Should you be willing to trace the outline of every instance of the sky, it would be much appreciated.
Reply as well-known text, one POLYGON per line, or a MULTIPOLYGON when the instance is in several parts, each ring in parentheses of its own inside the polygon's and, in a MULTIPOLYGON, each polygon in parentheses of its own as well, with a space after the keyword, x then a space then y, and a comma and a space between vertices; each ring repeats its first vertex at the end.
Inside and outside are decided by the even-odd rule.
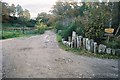
POLYGON ((10 4, 11 6, 12 3, 16 5, 18 4, 22 6, 24 10, 25 9, 28 9, 30 11, 31 17, 32 18, 37 17, 38 12, 39 13, 44 12, 51 13, 48 11, 50 11, 52 7, 55 3, 57 0, 3 0, 1 1, 6 2, 10 4))

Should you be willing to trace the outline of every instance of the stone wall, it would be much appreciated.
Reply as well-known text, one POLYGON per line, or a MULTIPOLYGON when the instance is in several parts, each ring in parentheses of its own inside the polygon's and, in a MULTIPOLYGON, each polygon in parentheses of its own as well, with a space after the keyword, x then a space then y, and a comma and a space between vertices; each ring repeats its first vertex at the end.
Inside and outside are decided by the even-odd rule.
POLYGON ((72 33, 72 37, 70 36, 68 37, 68 41, 65 41, 63 38, 62 41, 63 44, 72 48, 77 48, 81 49, 79 48, 85 49, 89 51, 95 53, 99 53, 97 54, 101 53, 115 55, 119 55, 120 53, 120 49, 114 49, 110 48, 105 45, 101 44, 97 45, 99 44, 96 42, 95 43, 93 39, 85 38, 82 36, 78 36, 74 30, 72 33))

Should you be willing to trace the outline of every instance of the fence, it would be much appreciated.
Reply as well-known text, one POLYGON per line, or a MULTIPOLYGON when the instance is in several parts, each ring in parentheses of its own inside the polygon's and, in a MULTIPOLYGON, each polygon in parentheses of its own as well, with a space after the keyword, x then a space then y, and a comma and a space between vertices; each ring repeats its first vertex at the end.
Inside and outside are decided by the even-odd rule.
POLYGON ((97 45, 99 44, 96 42, 95 43, 93 39, 85 38, 83 36, 79 36, 76 34, 77 33, 73 31, 72 33, 72 37, 69 36, 68 39, 68 41, 65 41, 63 38, 62 41, 63 44, 72 48, 80 48, 85 49, 91 52, 96 53, 102 53, 106 54, 119 55, 120 53, 120 49, 114 49, 110 48, 105 45, 101 44, 97 45))

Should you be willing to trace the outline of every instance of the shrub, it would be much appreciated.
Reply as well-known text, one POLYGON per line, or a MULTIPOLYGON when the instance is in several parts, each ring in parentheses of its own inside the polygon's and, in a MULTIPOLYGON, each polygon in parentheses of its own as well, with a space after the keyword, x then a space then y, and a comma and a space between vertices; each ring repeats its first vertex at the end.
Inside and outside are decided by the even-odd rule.
POLYGON ((107 41, 104 42, 104 44, 108 47, 118 49, 120 49, 120 42, 119 38, 113 38, 112 40, 107 43, 107 41))
POLYGON ((62 42, 62 38, 58 33, 56 38, 58 42, 62 42))
POLYGON ((62 30, 61 35, 66 41, 70 35, 71 36, 72 36, 72 32, 76 30, 76 26, 75 23, 71 23, 70 25, 63 29, 65 30, 62 30))
POLYGON ((43 23, 37 23, 36 28, 36 33, 40 33, 40 34, 44 33, 47 28, 47 27, 48 26, 43 23))
POLYGON ((59 30, 63 30, 64 29, 63 25, 59 22, 57 22, 53 25, 55 25, 55 29, 58 31, 59 30))

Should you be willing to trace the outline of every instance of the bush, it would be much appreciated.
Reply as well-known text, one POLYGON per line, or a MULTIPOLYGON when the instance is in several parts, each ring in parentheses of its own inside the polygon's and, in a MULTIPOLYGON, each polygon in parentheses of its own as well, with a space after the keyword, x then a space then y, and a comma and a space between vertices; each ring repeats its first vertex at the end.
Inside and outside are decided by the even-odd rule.
POLYGON ((58 31, 59 30, 63 30, 64 28, 60 22, 57 22, 53 25, 55 25, 55 29, 58 31))
POLYGON ((77 34, 80 35, 84 36, 84 29, 82 25, 81 25, 77 27, 76 30, 77 34))
POLYGON ((118 49, 120 49, 120 42, 119 38, 113 38, 112 40, 107 43, 107 41, 104 42, 104 44, 108 47, 118 49))
POLYGON ((36 33, 40 33, 40 34, 44 33, 47 28, 47 27, 48 26, 43 23, 37 23, 36 28, 36 33))
POLYGON ((62 30, 61 35, 66 41, 70 35, 71 36, 72 36, 72 32, 75 31, 77 26, 76 27, 75 23, 71 23, 70 25, 64 28, 64 30, 62 30))
POLYGON ((58 33, 56 38, 58 42, 62 42, 62 38, 58 33))

